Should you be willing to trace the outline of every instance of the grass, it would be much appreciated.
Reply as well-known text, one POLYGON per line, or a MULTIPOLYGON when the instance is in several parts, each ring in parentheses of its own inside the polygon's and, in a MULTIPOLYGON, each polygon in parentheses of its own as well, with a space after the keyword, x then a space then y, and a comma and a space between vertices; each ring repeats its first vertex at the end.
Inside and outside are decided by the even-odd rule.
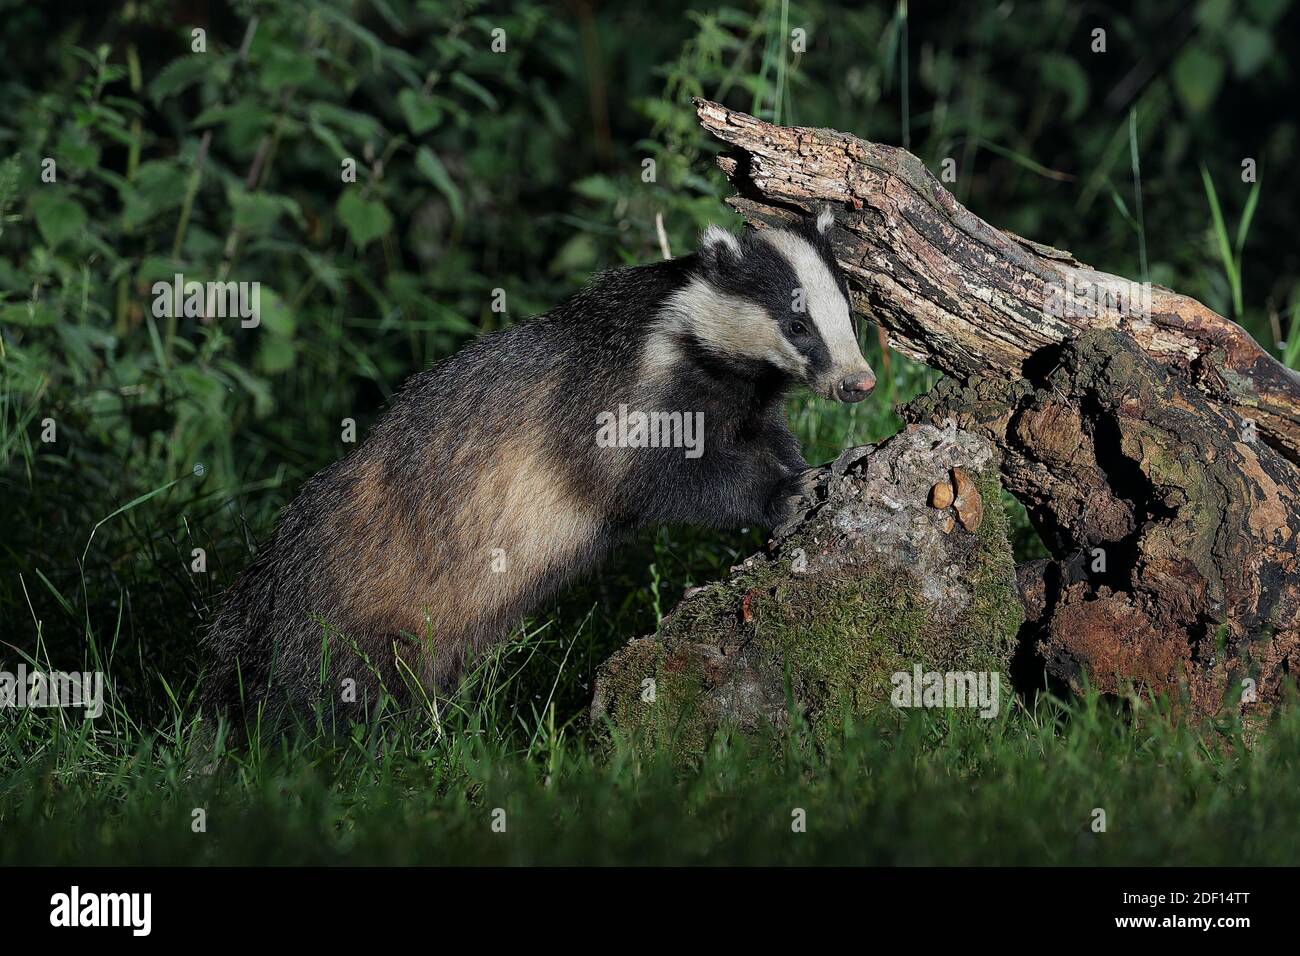
POLYGON ((1243 297, 1242 258, 1243 249, 1258 202, 1260 182, 1256 180, 1252 186, 1246 201, 1237 230, 1235 243, 1230 244, 1228 231, 1215 188, 1206 166, 1202 162, 1200 169, 1203 184, 1211 216, 1213 237, 1231 293, 1233 318, 1240 320, 1244 313, 1243 297))
POLYGON ((1114 708, 1091 696, 1067 704, 1047 696, 992 720, 939 712, 882 713, 846 726, 819 752, 796 725, 774 755, 768 742, 720 737, 697 766, 682 769, 666 753, 622 741, 603 751, 580 728, 548 725, 530 752, 491 732, 491 707, 457 710, 439 725, 411 716, 333 738, 309 735, 266 740, 226 754, 205 772, 202 737, 184 723, 153 732, 95 732, 28 712, 5 729, 6 771, 0 792, 1 864, 610 864, 616 863, 1063 864, 1277 864, 1293 862, 1300 838, 1294 826, 1300 803, 1293 781, 1300 755, 1300 714, 1293 709, 1250 749, 1231 726, 1194 732, 1145 707, 1114 708), (1098 809, 1105 812, 1105 832, 1093 831, 1098 809), (807 830, 794 832, 800 810, 807 830))
MULTIPOLYGON (((0 710, 0 864, 583 863, 1275 863, 1294 858, 1300 797, 1291 783, 1300 755, 1300 714, 1292 710, 1250 747, 1235 726, 1185 728, 1149 706, 1040 695, 987 721, 963 713, 882 711, 845 724, 820 746, 796 720, 776 742, 721 736, 696 766, 682 766, 668 746, 612 741, 585 720, 595 667, 626 638, 651 631, 684 587, 715 577, 761 543, 757 532, 721 536, 673 528, 649 534, 490 654, 457 696, 425 712, 394 714, 335 733, 308 726, 283 735, 251 726, 233 737, 199 720, 193 700, 202 677, 192 638, 214 596, 247 556, 226 492, 193 479, 154 493, 127 493, 131 475, 102 461, 95 480, 127 503, 105 515, 87 511, 84 475, 38 453, 35 483, 10 473, 5 493, 25 494, 6 524, 6 549, 22 570, 0 593, 0 608, 36 664, 64 669, 103 668, 115 687, 107 712, 92 724, 69 712, 0 710), (194 541, 212 542, 212 574, 185 574, 194 541), (1107 832, 1091 830, 1096 808, 1106 810, 1107 832), (791 830, 797 810, 805 811, 806 833, 791 830)), ((794 403, 791 416, 811 460, 825 460, 846 444, 882 439, 898 422, 883 402, 832 410, 809 399, 794 403)), ((929 386, 934 374, 897 358, 888 390, 903 399, 929 386)), ((269 528, 271 504, 295 485, 288 479, 251 523, 269 528)))
MULTIPOLYGON (((595 668, 627 638, 652 631, 686 587, 715 578, 762 543, 758 530, 724 535, 668 528, 645 535, 494 651, 455 698, 334 734, 310 726, 282 736, 253 726, 237 744, 199 720, 194 701, 203 678, 194 635, 302 480, 340 453, 338 421, 355 415, 360 431, 402 377, 493 320, 481 303, 497 285, 534 298, 512 307, 525 315, 598 261, 536 269, 575 228, 634 254, 637 236, 622 227, 662 212, 680 252, 696 225, 721 215, 719 184, 707 182, 689 95, 747 90, 756 115, 837 126, 941 160, 963 143, 957 193, 990 220, 1041 212, 1018 232, 1061 243, 1118 272, 1100 216, 1085 217, 1103 187, 1137 238, 1137 269, 1197 293, 1260 334, 1260 280, 1245 288, 1242 261, 1261 186, 1223 202, 1202 164, 1213 252, 1223 267, 1223 296, 1203 249, 1183 263, 1186 162, 1158 148, 1189 126, 1213 131, 1212 146, 1236 157, 1232 131, 1171 109, 1169 86, 1152 82, 1112 131, 1100 108, 1055 125, 1050 88, 1026 97, 1022 50, 1070 51, 1072 20, 1058 13, 964 17, 953 34, 916 19, 907 4, 818 17, 783 0, 765 0, 759 12, 695 14, 698 36, 684 41, 657 29, 655 58, 669 58, 664 101, 636 97, 655 127, 617 129, 615 162, 596 165, 570 142, 581 133, 589 92, 578 80, 538 99, 559 121, 520 126, 526 90, 472 44, 481 23, 422 22, 397 50, 323 6, 330 28, 294 12, 263 11, 260 42, 227 83, 218 72, 167 92, 152 87, 178 49, 80 52, 87 70, 28 69, 42 93, 20 98, 18 155, 0 164, 0 312, 0 639, 0 670, 21 659, 46 668, 105 670, 114 687, 108 711, 91 725, 65 713, 0 710, 0 863, 1291 863, 1296 857, 1300 717, 1294 707, 1248 744, 1234 724, 1185 727, 1146 703, 1031 693, 990 722, 963 713, 882 711, 856 719, 816 746, 797 720, 777 742, 720 737, 697 765, 684 766, 664 747, 604 739, 585 719, 595 668), (399 223, 367 258, 347 236, 266 223, 237 244, 238 272, 283 292, 280 326, 254 344, 203 325, 155 322, 141 293, 150 268, 210 274, 228 262, 222 238, 242 235, 217 195, 224 179, 244 180, 249 157, 234 122, 193 130, 193 106, 243 98, 241 83, 268 89, 306 36, 319 46, 322 82, 298 90, 295 108, 321 96, 339 127, 279 127, 260 190, 295 197, 313 222, 334 220, 338 155, 310 137, 344 138, 350 156, 375 142, 385 162, 362 182, 399 223), (447 243, 422 234, 415 199, 430 187, 405 156, 406 126, 387 104, 415 91, 473 119, 475 138, 447 120, 427 138, 455 213, 447 243), (35 160, 73 115, 75 140, 104 152, 60 168, 86 214, 85 240, 37 241, 27 214, 35 160), (662 187, 611 187, 569 212, 571 187, 597 169, 636 168, 648 149, 665 164, 662 187), (182 193, 133 224, 114 186, 176 171, 182 193), (981 148, 1063 190, 1017 191, 1002 167, 975 163, 981 148), (489 84, 506 108, 483 112, 446 77, 489 84), (1110 178, 1129 147, 1133 214, 1110 178), (790 49, 792 27, 811 28, 810 56, 790 49), (1142 114, 1146 173, 1139 164, 1137 114, 1142 114), (58 442, 39 440, 46 419, 57 423, 58 442), (368 134, 373 111, 394 134, 368 134), (493 199, 459 189, 492 182, 493 199), (1234 238, 1223 213, 1241 207, 1234 238), (1011 71, 989 58, 1010 49, 1011 71), (189 157, 206 154, 204 181, 189 157)), ((805 398, 791 404, 791 422, 811 462, 896 431, 891 405, 929 388, 937 375, 872 348, 882 387, 872 403, 839 409, 805 398)), ((520 76, 551 76, 550 60, 586 62, 565 31, 537 34, 524 15, 509 24, 520 76)), ((606 30, 603 40, 621 83, 654 73, 640 58, 649 36, 606 30)), ((1253 271, 1283 274, 1275 223, 1263 211, 1252 242, 1253 271)), ((1274 335, 1285 363, 1300 367, 1300 319, 1293 288, 1274 335)), ((1007 498, 1018 559, 1045 553, 1019 505, 1007 498)))

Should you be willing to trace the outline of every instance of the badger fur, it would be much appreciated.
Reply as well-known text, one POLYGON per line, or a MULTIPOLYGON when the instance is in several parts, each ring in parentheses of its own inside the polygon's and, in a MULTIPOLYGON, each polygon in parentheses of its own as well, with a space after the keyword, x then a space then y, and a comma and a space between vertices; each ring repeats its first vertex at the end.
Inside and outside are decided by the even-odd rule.
POLYGON ((538 318, 482 337, 409 380, 357 450, 312 477, 284 512, 273 539, 230 587, 205 639, 214 662, 206 699, 218 707, 233 703, 310 704, 354 681, 359 702, 376 700, 380 684, 400 698, 408 685, 445 690, 472 658, 631 533, 652 524, 687 523, 722 528, 777 525, 792 512, 809 470, 785 422, 783 396, 791 385, 804 382, 823 397, 846 402, 864 399, 876 381, 858 346, 845 283, 827 240, 833 221, 829 210, 787 229, 747 230, 741 238, 711 225, 694 255, 600 275, 573 298, 538 318), (702 447, 628 447, 645 442, 597 442, 597 427, 622 411, 679 413, 702 425, 702 447))

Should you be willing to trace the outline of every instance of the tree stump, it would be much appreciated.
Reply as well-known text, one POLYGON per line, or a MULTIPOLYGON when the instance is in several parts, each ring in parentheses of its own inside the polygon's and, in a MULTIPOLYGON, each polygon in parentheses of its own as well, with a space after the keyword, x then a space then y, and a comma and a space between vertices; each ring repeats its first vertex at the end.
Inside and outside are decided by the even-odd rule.
POLYGON ((722 725, 748 730, 785 723, 791 703, 819 735, 849 712, 864 712, 891 701, 897 674, 961 674, 972 689, 981 678, 1000 696, 1011 691, 1008 670, 1022 619, 994 449, 986 440, 948 424, 914 426, 877 447, 851 448, 823 471, 806 508, 774 533, 767 549, 733 569, 730 579, 694 589, 664 621, 655 636, 632 641, 599 668, 592 711, 594 722, 672 742, 684 753, 698 752, 722 725), (937 499, 935 489, 952 488, 952 496, 937 499))
MULTIPOLYGON (((893 347, 948 374, 935 390, 903 410, 906 420, 967 430, 942 432, 971 454, 973 434, 989 440, 1006 487, 1023 502, 1052 557, 1016 568, 1014 583, 1035 647, 1048 671, 1078 689, 1086 683, 1112 693, 1128 688, 1165 695, 1199 716, 1236 708, 1265 713, 1300 670, 1300 376, 1276 363, 1243 329, 1188 297, 1093 270, 1065 252, 998 230, 960 206, 914 155, 830 130, 779 127, 701 99, 696 105, 702 125, 731 148, 717 160, 740 194, 728 201, 758 228, 788 221, 826 201, 839 204, 832 239, 859 311, 878 319, 893 347)), ((635 641, 602 668, 592 713, 626 727, 697 737, 725 720, 745 727, 778 719, 791 699, 812 718, 884 699, 884 676, 911 657, 930 656, 937 666, 1008 661, 1007 616, 992 602, 956 601, 989 614, 943 630, 936 566, 897 556, 954 557, 947 567, 964 567, 951 537, 932 553, 890 527, 886 513, 936 521, 907 475, 871 471, 924 432, 911 431, 872 451, 849 452, 823 480, 824 502, 774 537, 773 550, 684 601, 653 638, 635 641), (859 538, 845 534, 847 508, 872 509, 859 538), (794 550, 822 561, 816 573, 796 572, 785 563, 794 550)), ((986 501, 996 483, 985 465, 974 470, 986 501)), ((991 592, 1005 596, 1011 587, 1008 567, 991 592)), ((985 510, 998 525, 1006 521, 997 505, 985 510)))
POLYGON ((1021 588, 1033 596, 1028 614, 1038 627, 1038 648, 1049 671, 1078 689, 1085 678, 1104 692, 1118 692, 1126 682, 1186 702, 1194 713, 1212 714, 1226 705, 1269 705, 1279 700, 1286 677, 1300 670, 1300 572, 1296 542, 1300 532, 1300 487, 1295 470, 1230 409, 1213 407, 1197 390, 1177 382, 1118 331, 1090 331, 1064 345, 1053 365, 1020 382, 973 378, 962 384, 949 378, 902 410, 909 421, 956 421, 1003 448, 1002 472, 1009 490, 1023 501, 1057 559, 1021 569, 1021 588))

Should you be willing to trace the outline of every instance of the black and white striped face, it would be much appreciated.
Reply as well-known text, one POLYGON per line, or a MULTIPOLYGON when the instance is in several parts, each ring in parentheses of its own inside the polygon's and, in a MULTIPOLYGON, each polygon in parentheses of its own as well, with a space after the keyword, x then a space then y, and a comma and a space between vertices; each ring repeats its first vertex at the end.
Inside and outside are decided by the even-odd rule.
POLYGON ((790 229, 748 230, 739 238, 714 225, 704 232, 699 253, 700 273, 674 297, 677 313, 688 320, 691 332, 704 347, 738 361, 767 364, 808 386, 825 398, 846 402, 862 401, 875 387, 875 376, 860 350, 849 306, 848 291, 826 235, 834 222, 828 209, 811 222, 790 229))

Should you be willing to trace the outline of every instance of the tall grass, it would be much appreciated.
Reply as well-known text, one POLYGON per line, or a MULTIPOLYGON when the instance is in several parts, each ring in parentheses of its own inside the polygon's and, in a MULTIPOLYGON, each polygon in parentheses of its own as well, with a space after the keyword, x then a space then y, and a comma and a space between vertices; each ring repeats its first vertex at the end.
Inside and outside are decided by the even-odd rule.
POLYGON ((1243 249, 1258 202, 1261 181, 1256 180, 1249 191, 1236 232, 1235 241, 1231 240, 1215 187, 1206 166, 1203 162, 1200 167, 1202 181, 1211 216, 1212 236, 1230 288, 1233 317, 1240 320, 1245 311, 1243 293, 1243 249))
MULTIPOLYGON (((1292 710, 1252 744, 1232 724, 1191 729, 1135 700, 1127 711, 1089 695, 1068 703, 1046 695, 988 721, 956 712, 885 712, 845 723, 829 742, 816 747, 795 719, 773 741, 721 734, 698 762, 687 766, 669 750, 619 738, 605 744, 546 708, 515 730, 509 685, 486 688, 482 677, 434 720, 427 714, 394 715, 343 734, 298 733, 250 739, 238 749, 223 749, 177 705, 171 717, 144 730, 123 713, 96 727, 28 711, 0 726, 0 819, 11 838, 0 842, 0 863, 123 864, 662 863, 1019 864, 1286 864, 1300 852, 1300 797, 1292 784, 1300 756, 1300 712, 1292 710), (807 822, 805 833, 791 827, 798 810, 807 822)), ((526 646, 505 650, 490 666, 503 673, 526 646)))

